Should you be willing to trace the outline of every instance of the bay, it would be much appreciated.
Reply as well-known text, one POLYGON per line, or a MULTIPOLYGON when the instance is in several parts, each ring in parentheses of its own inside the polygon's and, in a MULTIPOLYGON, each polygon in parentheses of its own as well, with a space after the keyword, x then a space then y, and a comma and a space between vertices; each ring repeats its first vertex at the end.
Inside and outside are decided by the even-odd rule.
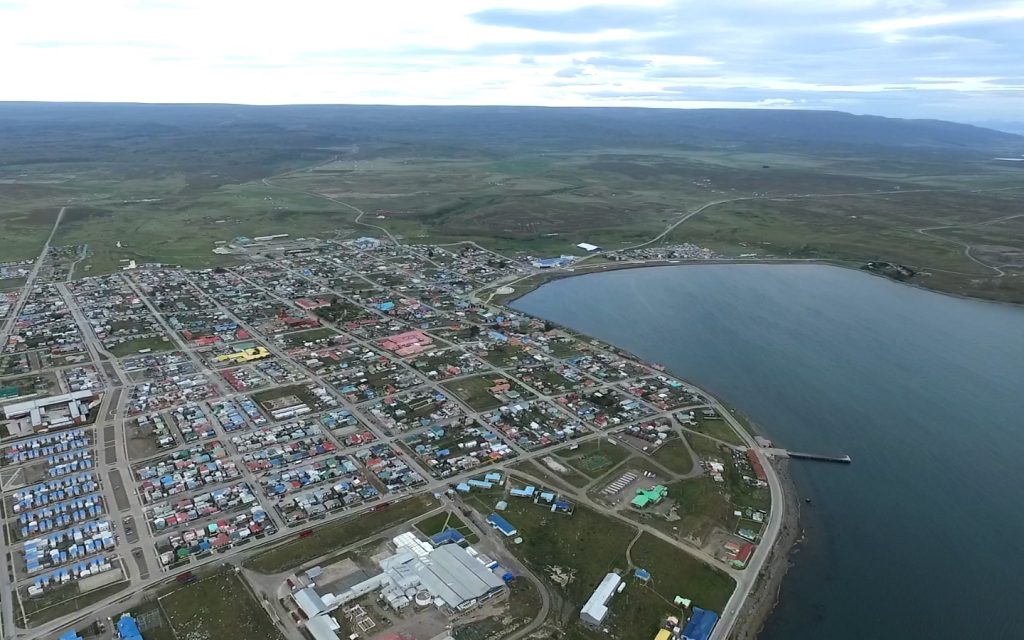
POLYGON ((697 265, 623 270, 556 280, 514 302, 514 307, 619 346, 705 388, 752 418, 776 444, 793 450, 852 455, 853 465, 791 462, 798 493, 813 502, 801 508, 806 537, 782 586, 781 601, 762 635, 766 640, 965 637, 976 638, 1018 638, 1024 628, 1024 563, 1017 549, 1024 526, 1024 309, 941 295, 850 270, 820 265, 697 265))

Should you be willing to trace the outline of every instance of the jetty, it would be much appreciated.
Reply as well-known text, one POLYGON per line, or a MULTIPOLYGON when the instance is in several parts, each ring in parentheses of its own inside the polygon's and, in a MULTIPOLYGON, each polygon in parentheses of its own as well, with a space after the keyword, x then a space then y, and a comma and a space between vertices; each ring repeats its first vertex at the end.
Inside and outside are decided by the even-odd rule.
POLYGON ((852 463, 852 458, 848 455, 837 456, 797 452, 787 452, 788 457, 792 459, 802 459, 827 462, 831 462, 848 464, 852 463))
POLYGON ((848 464, 852 463, 852 458, 848 455, 829 455, 799 452, 795 452, 780 448, 774 447, 762 447, 762 451, 768 455, 775 457, 797 459, 848 464))

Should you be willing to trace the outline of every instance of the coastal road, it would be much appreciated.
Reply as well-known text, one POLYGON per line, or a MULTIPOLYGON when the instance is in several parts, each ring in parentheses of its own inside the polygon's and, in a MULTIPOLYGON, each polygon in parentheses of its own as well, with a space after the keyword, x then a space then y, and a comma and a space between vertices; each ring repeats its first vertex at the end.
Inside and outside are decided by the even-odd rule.
POLYGON ((756 583, 779 537, 783 522, 783 517, 786 512, 785 495, 780 478, 769 457, 762 452, 753 438, 724 406, 711 395, 702 392, 709 402, 740 436, 755 453, 762 464, 770 490, 771 504, 767 525, 763 531, 761 542, 756 548, 747 566, 743 571, 732 574, 737 583, 735 590, 729 599, 717 625, 712 633, 711 640, 725 640, 730 637, 745 603, 756 583))

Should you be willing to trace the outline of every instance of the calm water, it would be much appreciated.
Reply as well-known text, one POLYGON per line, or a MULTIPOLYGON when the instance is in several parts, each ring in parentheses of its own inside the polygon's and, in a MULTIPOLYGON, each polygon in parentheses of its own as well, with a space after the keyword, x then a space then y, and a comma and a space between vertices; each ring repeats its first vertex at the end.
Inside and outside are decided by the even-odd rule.
POLYGON ((780 446, 814 452, 851 454, 852 466, 793 462, 797 489, 814 504, 804 510, 807 537, 783 586, 782 601, 762 637, 771 640, 1018 638, 1024 637, 1024 560, 1018 550, 1024 519, 1024 310, 937 295, 845 269, 803 265, 715 265, 640 269, 584 276, 552 282, 514 304, 518 309, 595 336, 665 365, 673 372, 703 386, 752 417, 780 446))

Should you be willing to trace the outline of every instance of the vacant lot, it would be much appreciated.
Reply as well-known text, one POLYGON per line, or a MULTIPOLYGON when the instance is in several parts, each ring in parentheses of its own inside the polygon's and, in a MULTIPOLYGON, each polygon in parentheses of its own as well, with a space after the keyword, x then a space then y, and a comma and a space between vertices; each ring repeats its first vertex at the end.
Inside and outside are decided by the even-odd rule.
POLYGON ((314 529, 314 535, 300 539, 296 530, 294 539, 274 547, 247 560, 244 566, 260 573, 273 574, 293 569, 311 560, 362 540, 403 522, 407 522, 429 511, 437 505, 430 496, 416 496, 380 510, 361 514, 341 522, 331 522, 314 529))
POLYGON ((181 588, 160 598, 160 604, 176 636, 190 640, 218 640, 224 638, 245 638, 249 640, 283 640, 283 636, 240 576, 232 571, 225 571, 181 588))

